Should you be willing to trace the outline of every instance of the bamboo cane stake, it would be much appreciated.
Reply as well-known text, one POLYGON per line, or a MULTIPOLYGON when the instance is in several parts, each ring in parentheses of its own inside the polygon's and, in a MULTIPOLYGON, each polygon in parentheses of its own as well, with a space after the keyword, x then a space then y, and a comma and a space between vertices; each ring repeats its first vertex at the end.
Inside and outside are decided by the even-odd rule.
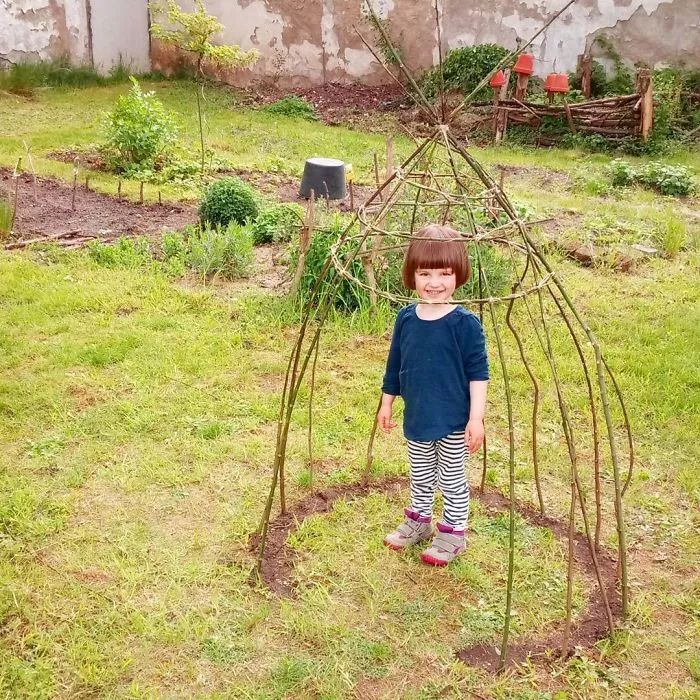
MULTIPOLYGON (((487 304, 496 342, 503 379, 508 421, 509 441, 509 539, 508 554, 508 565, 505 614, 500 653, 498 671, 503 672, 507 659, 507 648, 509 636, 513 593, 515 546, 515 441, 512 399, 509 382, 508 365, 506 361, 503 343, 499 331, 493 304, 490 300, 487 304)), ((477 246, 476 253, 480 271, 483 271, 483 265, 480 258, 480 253, 477 246)), ((487 276, 483 275, 487 293, 490 292, 487 276)))
MULTIPOLYGON (((507 325, 511 331, 517 344, 520 356, 533 387, 533 400, 532 417, 531 444, 535 485, 541 514, 545 515, 545 508, 540 479, 537 446, 537 434, 539 399, 539 385, 527 359, 522 341, 512 322, 511 316, 515 300, 513 299, 509 304, 505 319, 507 325)), ((522 284, 522 278, 521 281, 513 286, 513 294, 518 284, 522 284)), ((528 272, 526 267, 523 276, 528 272)))
POLYGON ((14 181, 14 195, 10 223, 10 232, 13 231, 18 208, 18 202, 19 184, 22 159, 21 155, 18 159, 12 176, 14 181))
MULTIPOLYGON (((548 340, 549 351, 547 356, 557 389, 565 437, 568 447, 577 484, 577 488, 589 549, 596 574, 610 629, 614 630, 614 624, 596 555, 595 547, 590 531, 582 490, 578 481, 574 449, 566 405, 561 394, 559 379, 551 352, 551 342, 546 324, 542 299, 541 290, 538 286, 537 292, 543 324, 543 329, 548 340)), ((497 190, 496 195, 500 205, 517 224, 521 234, 531 251, 534 260, 540 262, 551 275, 554 282, 580 324, 586 328, 556 275, 539 251, 526 230, 520 223, 505 193, 497 190)), ((451 140, 455 149, 471 166, 487 187, 495 186, 492 178, 472 156, 456 142, 452 135, 451 140)), ((608 406, 606 418, 608 425, 608 434, 614 469, 618 474, 616 486, 616 503, 621 500, 619 489, 619 473, 615 439, 610 420, 608 406)), ((601 367, 599 364, 599 387, 604 408, 608 405, 604 382, 600 380, 601 367)), ((623 585, 623 614, 626 614, 626 595, 624 591, 626 584, 626 565, 622 565, 623 585)), ((624 526, 621 509, 616 509, 618 532, 622 529, 624 546, 624 526)), ((621 561, 626 559, 626 550, 619 549, 621 561)), ((589 338, 594 337, 591 332, 589 338)))
POLYGON ((313 491, 314 475, 313 442, 312 437, 312 410, 315 385, 316 369, 318 358, 320 343, 320 335, 319 342, 316 343, 311 371, 310 389, 308 407, 308 422, 307 439, 308 453, 309 475, 309 489, 313 491))

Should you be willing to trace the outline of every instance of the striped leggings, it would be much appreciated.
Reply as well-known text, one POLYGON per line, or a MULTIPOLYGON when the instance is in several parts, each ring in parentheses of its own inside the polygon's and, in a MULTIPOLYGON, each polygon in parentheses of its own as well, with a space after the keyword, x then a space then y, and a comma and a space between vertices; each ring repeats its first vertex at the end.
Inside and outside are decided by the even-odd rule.
POLYGON ((443 522, 457 530, 465 530, 469 512, 470 493, 465 466, 468 454, 465 442, 465 435, 464 431, 453 433, 441 439, 425 442, 408 440, 408 449, 410 468, 411 510, 423 516, 432 516, 433 505, 436 488, 442 493, 444 501, 443 522))

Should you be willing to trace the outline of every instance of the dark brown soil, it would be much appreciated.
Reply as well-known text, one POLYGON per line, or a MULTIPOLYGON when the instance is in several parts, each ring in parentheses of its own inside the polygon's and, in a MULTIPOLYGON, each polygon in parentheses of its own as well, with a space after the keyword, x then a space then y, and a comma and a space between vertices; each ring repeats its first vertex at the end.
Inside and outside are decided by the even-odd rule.
MULTIPOLYGON (((337 499, 360 497, 377 490, 396 492, 406 485, 405 478, 393 478, 377 483, 338 486, 317 492, 303 499, 290 510, 269 523, 268 537, 262 564, 262 579, 271 590, 280 595, 288 596, 294 593, 293 571, 295 554, 286 544, 288 536, 308 517, 314 514, 329 512, 337 499)), ((585 577, 592 592, 585 610, 571 631, 568 649, 588 649, 609 634, 606 611, 601 597, 591 555, 585 534, 576 533, 574 537, 574 558, 579 570, 585 577)), ((509 646, 507 660, 509 666, 520 664, 529 659, 535 662, 545 662, 561 657, 564 625, 562 621, 543 638, 530 640, 509 646)), ((617 589, 616 562, 608 552, 600 550, 596 556, 604 589, 608 599, 613 619, 616 623, 621 618, 621 599, 617 589)), ((495 672, 499 665, 499 651, 494 645, 484 643, 458 651, 455 655, 466 664, 495 672)), ((549 528, 558 540, 568 543, 568 523, 541 514, 528 505, 516 504, 516 511, 531 525, 549 528)), ((500 513, 509 510, 509 499, 496 492, 481 493, 477 491, 472 495, 479 499, 490 513, 500 513)), ((254 552, 259 545, 259 539, 255 536, 251 548, 254 552)))
MULTIPOLYGON (((156 204, 141 204, 84 189, 84 184, 76 188, 74 209, 72 204, 73 188, 65 182, 51 178, 37 177, 35 201, 32 177, 28 174, 22 174, 19 178, 19 187, 13 237, 10 246, 24 240, 53 237, 62 241, 70 240, 79 244, 94 238, 109 241, 123 234, 153 236, 165 230, 176 230, 197 220, 197 210, 193 205, 165 203, 161 206, 156 204)), ((15 185, 10 171, 0 169, 0 187, 14 198, 15 185)))
POLYGON ((334 125, 345 122, 353 122, 353 116, 368 116, 373 113, 399 111, 404 109, 412 104, 410 99, 398 84, 374 86, 351 84, 328 83, 324 85, 305 88, 297 88, 285 91, 276 89, 257 91, 251 95, 251 100, 259 104, 270 104, 289 94, 294 94, 310 102, 321 119, 326 123, 334 125))
MULTIPOLYGON (((75 189, 75 204, 73 208, 73 186, 56 178, 37 177, 35 189, 30 174, 24 173, 19 178, 17 210, 12 236, 7 248, 21 247, 29 241, 52 240, 66 247, 78 247, 94 239, 110 242, 123 235, 143 235, 156 238, 165 230, 177 230, 197 221, 197 207, 193 204, 164 202, 162 206, 155 204, 143 204, 115 196, 111 196, 85 189, 84 182, 75 189)), ((263 192, 283 202, 305 202, 298 197, 299 180, 274 174, 237 170, 236 174, 263 192)), ((10 170, 0 169, 0 192, 5 192, 14 200, 15 183, 10 170)), ((374 188, 366 186, 354 186, 355 207, 370 196, 374 188)), ((329 208, 346 212, 351 208, 349 195, 345 200, 329 202, 329 208)), ((146 191, 152 194, 155 186, 146 184, 146 191)))

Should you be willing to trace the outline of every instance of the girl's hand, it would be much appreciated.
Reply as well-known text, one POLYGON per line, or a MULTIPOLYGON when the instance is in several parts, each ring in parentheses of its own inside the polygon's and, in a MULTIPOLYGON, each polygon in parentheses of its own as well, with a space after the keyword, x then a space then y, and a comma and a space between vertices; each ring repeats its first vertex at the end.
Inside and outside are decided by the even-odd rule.
POLYGON ((466 426, 465 435, 465 442, 471 455, 476 452, 483 446, 485 432, 484 429, 483 420, 479 419, 470 419, 466 426))
POLYGON ((382 405, 377 414, 377 420, 379 428, 386 433, 390 433, 392 429, 396 427, 396 423, 392 421, 392 409, 391 405, 382 405))

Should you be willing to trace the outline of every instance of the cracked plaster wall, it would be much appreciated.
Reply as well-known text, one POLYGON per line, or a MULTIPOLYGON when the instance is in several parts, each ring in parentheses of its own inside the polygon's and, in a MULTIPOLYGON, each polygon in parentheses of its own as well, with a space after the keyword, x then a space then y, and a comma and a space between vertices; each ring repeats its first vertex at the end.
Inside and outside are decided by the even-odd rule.
MULTIPOLYGON (((360 0, 206 0, 206 8, 225 25, 222 41, 260 50, 261 58, 253 68, 228 72, 222 77, 238 85, 265 78, 285 85, 321 83, 327 81, 379 83, 390 80, 355 33, 354 25, 373 43, 373 33, 362 16, 360 0)), ((640 60, 654 65, 679 64, 700 68, 700 11, 697 0, 578 0, 533 44, 537 74, 542 76, 551 71, 574 71, 580 55, 589 48, 600 32, 611 38, 619 53, 631 64, 640 60)), ((68 49, 76 62, 86 58, 85 0, 0 0, 0 57, 52 57, 68 49)), ((441 19, 444 50, 475 43, 495 42, 513 49, 518 38, 529 38, 563 4, 563 0, 441 0, 441 19)), ((390 34, 402 50, 405 61, 413 69, 423 69, 437 62, 437 41, 432 0, 373 0, 376 11, 387 21, 390 34)), ((151 56, 154 68, 169 69, 183 60, 175 52, 154 42, 151 56)), ((99 56, 104 41, 95 36, 93 51, 99 56)), ((180 0, 183 9, 192 10, 193 0, 180 0)), ((110 0, 91 0, 94 9, 110 0)), ((128 0, 138 5, 146 0, 128 0)))
POLYGON ((89 59, 87 24, 87 16, 84 0, 0 0, 0 63, 9 62, 13 63, 25 60, 54 59, 68 54, 75 62, 83 63, 89 59))
MULTIPOLYGON (((220 18, 226 27, 222 40, 261 51, 261 59, 252 69, 234 72, 227 76, 234 83, 242 84, 261 78, 278 80, 282 85, 307 84, 328 81, 378 83, 387 81, 388 77, 357 36, 354 25, 373 43, 373 35, 362 15, 359 0, 208 0, 207 9, 220 18)), ((697 0, 579 0, 537 40, 532 49, 536 59, 536 73, 542 76, 553 70, 575 71, 580 55, 590 48, 597 34, 606 34, 629 64, 642 60, 653 65, 680 64, 700 68, 700 12, 697 0)), ((514 49, 517 38, 530 38, 562 4, 564 0, 442 0, 441 17, 444 50, 448 50, 469 44, 495 42, 514 49)), ((401 48, 406 63, 413 69, 422 69, 436 63, 438 54, 434 17, 433 0, 373 0, 378 14, 385 19, 392 37, 401 48)), ((191 9, 192 0, 183 0, 182 5, 191 9)), ((160 65, 168 66, 166 57, 160 65)), ((594 47, 593 54, 602 52, 594 47)))

